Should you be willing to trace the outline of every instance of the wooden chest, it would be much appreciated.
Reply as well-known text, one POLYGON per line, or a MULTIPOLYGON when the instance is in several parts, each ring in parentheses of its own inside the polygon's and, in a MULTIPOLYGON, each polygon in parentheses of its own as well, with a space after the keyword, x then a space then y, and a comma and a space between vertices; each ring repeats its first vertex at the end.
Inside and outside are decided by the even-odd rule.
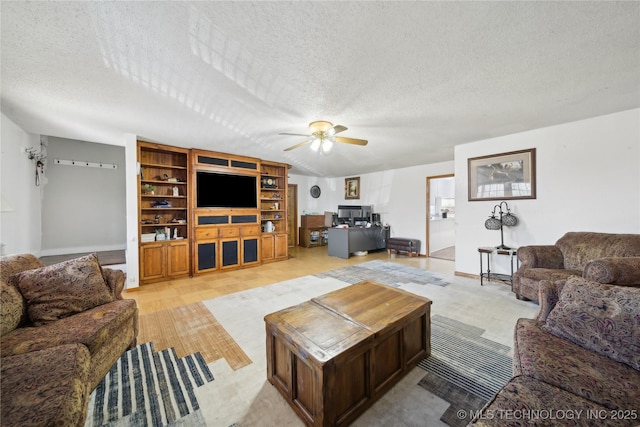
POLYGON ((364 281, 310 300, 302 304, 265 316, 267 353, 267 378, 279 391, 304 422, 310 426, 322 426, 347 425, 352 422, 398 381, 420 360, 430 354, 430 300, 404 291, 368 281, 364 281))

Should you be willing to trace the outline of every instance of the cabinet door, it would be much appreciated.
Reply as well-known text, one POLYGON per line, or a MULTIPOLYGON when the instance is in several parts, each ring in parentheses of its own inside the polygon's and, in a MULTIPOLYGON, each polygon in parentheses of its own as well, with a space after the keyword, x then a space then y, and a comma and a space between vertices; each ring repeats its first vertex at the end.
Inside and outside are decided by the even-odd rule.
POLYGON ((221 240, 221 268, 226 268, 240 265, 240 241, 236 238, 237 239, 221 240))
POLYGON ((276 258, 288 258, 288 234, 275 234, 275 241, 274 245, 275 255, 276 258))
POLYGON ((248 265, 258 263, 259 259, 258 249, 259 243, 258 238, 254 237, 248 237, 242 239, 242 265, 248 265))
POLYGON ((207 242, 201 242, 197 243, 197 262, 196 269, 198 272, 210 270, 214 270, 218 268, 218 241, 211 241, 207 242))
POLYGON ((152 243, 150 244, 144 244, 140 246, 140 278, 141 282, 152 280, 164 279, 165 275, 165 270, 164 265, 166 250, 164 243, 152 243))
POLYGON ((274 259, 275 253, 274 238, 274 234, 265 234, 261 236, 261 260, 265 261, 274 259))
POLYGON ((189 249, 187 241, 179 241, 175 242, 171 242, 168 246, 167 251, 168 251, 167 256, 167 272, 168 276, 172 277, 186 275, 190 274, 189 267, 189 249))

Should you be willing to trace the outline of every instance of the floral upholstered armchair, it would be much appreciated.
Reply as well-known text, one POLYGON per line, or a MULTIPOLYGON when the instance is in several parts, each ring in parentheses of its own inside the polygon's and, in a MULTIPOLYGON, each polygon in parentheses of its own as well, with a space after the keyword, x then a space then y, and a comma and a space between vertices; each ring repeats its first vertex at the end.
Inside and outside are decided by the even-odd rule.
POLYGON ((592 281, 608 284, 614 284, 630 286, 640 286, 640 234, 617 234, 586 232, 568 232, 553 245, 524 246, 518 249, 517 255, 521 263, 520 267, 514 274, 514 290, 517 298, 538 301, 538 293, 541 280, 549 280, 553 281, 566 279, 570 276, 580 276, 592 281))

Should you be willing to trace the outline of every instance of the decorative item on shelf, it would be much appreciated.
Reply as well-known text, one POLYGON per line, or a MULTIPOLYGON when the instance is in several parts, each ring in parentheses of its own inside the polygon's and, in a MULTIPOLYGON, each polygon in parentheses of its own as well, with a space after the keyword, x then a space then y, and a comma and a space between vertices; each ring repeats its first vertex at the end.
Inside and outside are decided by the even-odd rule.
POLYGON ((153 203, 153 207, 156 208, 171 208, 173 207, 169 201, 167 200, 158 200, 153 203))
POLYGON ((503 249, 507 250, 511 248, 504 245, 503 236, 503 226, 511 227, 517 225, 518 221, 516 216, 510 212, 510 210, 506 201, 503 201, 499 204, 494 206, 492 214, 485 222, 485 228, 489 230, 500 230, 501 234, 501 244, 495 248, 499 249, 503 249), (499 218, 496 218, 496 209, 498 209, 499 218), (503 212, 503 204, 505 208, 503 212))
POLYGON ((271 177, 263 177, 262 179, 261 177, 261 182, 262 188, 269 189, 278 189, 277 185, 276 180, 271 177))
POLYGON ((166 240, 166 237, 163 229, 157 229, 155 230, 156 234, 155 239, 157 241, 162 241, 166 240))
POLYGON ((154 222, 156 224, 158 224, 162 222, 163 218, 161 215, 157 214, 155 217, 154 222))
POLYGON ((155 241, 156 233, 142 233, 141 236, 141 241, 142 243, 146 243, 155 241))
POLYGON ((174 186, 172 189, 172 194, 174 197, 178 197, 179 195, 179 190, 177 186, 174 186))
POLYGON ((146 183, 148 184, 144 184, 142 187, 143 194, 147 194, 154 195, 155 193, 156 187, 153 185, 146 183))

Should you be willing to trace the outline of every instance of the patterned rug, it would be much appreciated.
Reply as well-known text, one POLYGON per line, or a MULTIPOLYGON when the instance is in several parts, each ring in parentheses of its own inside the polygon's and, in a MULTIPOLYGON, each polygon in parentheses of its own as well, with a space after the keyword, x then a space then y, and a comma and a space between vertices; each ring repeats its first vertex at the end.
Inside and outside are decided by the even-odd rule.
POLYGON ((85 427, 102 426, 207 426, 200 413, 200 406, 193 390, 215 379, 199 352, 179 359, 172 348, 155 353, 152 343, 145 343, 125 352, 92 393, 90 399, 85 427))
POLYGON ((507 355, 511 348, 482 337, 484 330, 443 316, 434 315, 431 319, 431 331, 432 355, 419 362, 419 366, 427 371, 427 375, 418 384, 451 404, 440 419, 452 427, 464 426, 471 420, 460 416, 480 409, 512 378, 512 358, 507 355))
POLYGON ((353 266, 346 267, 321 273, 315 275, 316 277, 325 278, 330 277, 350 284, 354 284, 364 280, 370 280, 390 286, 397 287, 402 284, 411 283, 426 285, 447 286, 449 283, 442 278, 442 276, 427 270, 379 260, 375 260, 353 266))

